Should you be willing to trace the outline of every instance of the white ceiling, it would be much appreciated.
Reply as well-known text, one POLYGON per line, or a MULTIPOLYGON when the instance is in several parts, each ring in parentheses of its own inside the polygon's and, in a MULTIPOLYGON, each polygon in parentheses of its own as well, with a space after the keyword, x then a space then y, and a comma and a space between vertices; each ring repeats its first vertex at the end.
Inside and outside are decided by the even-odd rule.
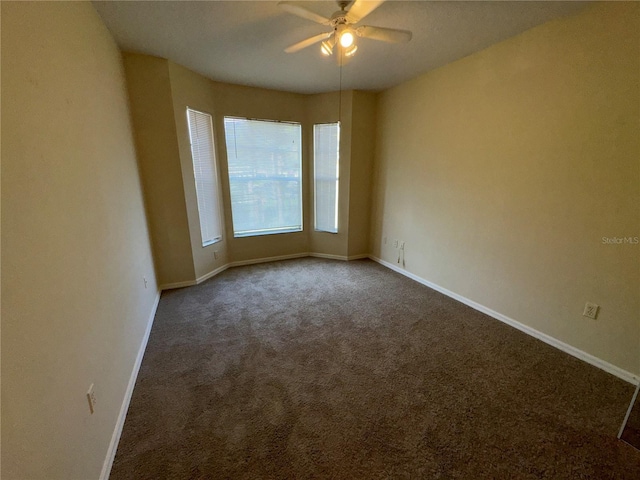
MULTIPOLYGON (((331 28, 286 13, 278 7, 276 1, 93 1, 94 6, 122 49, 166 58, 217 81, 303 93, 317 93, 338 90, 340 80, 339 69, 334 60, 321 56, 318 44, 292 54, 283 53, 285 47, 331 28)), ((389 0, 363 20, 361 24, 412 30, 413 38, 408 44, 389 44, 369 39, 358 39, 359 49, 352 62, 343 68, 342 85, 343 89, 380 90, 385 89, 468 55, 552 19, 572 14, 583 8, 587 2, 531 1, 467 1, 397 1, 389 0)), ((304 6, 328 18, 338 8, 335 1, 306 1, 304 6)))

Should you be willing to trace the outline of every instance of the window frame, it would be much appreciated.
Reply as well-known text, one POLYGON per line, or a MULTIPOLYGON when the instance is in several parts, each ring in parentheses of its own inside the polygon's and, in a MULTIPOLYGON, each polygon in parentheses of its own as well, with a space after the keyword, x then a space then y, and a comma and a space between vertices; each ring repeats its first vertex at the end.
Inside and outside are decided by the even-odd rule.
POLYGON ((223 119, 225 134, 225 142, 227 165, 227 174, 229 185, 229 198, 231 209, 231 215, 233 234, 233 238, 242 238, 291 233, 299 233, 304 231, 304 184, 303 139, 303 127, 302 122, 276 120, 272 119, 261 119, 230 115, 225 115, 223 119), (299 211, 300 225, 292 226, 273 227, 249 230, 236 231, 235 222, 234 205, 232 188, 233 182, 232 182, 229 158, 230 158, 227 131, 227 120, 239 120, 251 122, 261 122, 296 126, 298 129, 298 163, 299 167, 298 174, 298 194, 300 213, 299 211))
POLYGON ((340 168, 340 146, 341 124, 338 120, 337 122, 329 122, 315 123, 313 127, 313 195, 314 207, 313 211, 314 215, 314 231, 334 234, 338 234, 340 230, 339 211, 339 206, 340 168), (336 184, 335 195, 335 230, 336 231, 318 227, 318 202, 317 173, 316 142, 316 127, 327 126, 331 126, 333 125, 337 126, 337 139, 336 162, 336 171, 335 180, 336 184))
POLYGON ((196 203, 198 210, 198 218, 200 230, 200 237, 202 248, 221 242, 224 235, 220 193, 220 182, 217 163, 216 146, 216 142, 213 115, 187 106, 186 109, 186 115, 190 147, 192 166, 194 177, 194 185, 196 193, 196 203), (191 125, 190 112, 208 117, 208 125, 211 137, 211 157, 208 159, 210 163, 212 176, 211 183, 213 186, 213 192, 210 192, 213 206, 210 211, 213 216, 210 220, 213 226, 212 231, 219 234, 205 240, 205 231, 203 227, 203 218, 206 212, 203 212, 202 206, 206 192, 201 190, 198 186, 199 182, 194 147, 193 126, 191 125))

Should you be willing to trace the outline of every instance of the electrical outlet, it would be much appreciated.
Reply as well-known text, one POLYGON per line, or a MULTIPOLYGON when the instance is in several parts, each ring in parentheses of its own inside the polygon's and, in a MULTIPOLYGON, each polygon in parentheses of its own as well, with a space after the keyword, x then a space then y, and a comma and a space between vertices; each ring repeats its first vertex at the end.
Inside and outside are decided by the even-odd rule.
POLYGON ((218 259, 219 255, 218 251, 216 250, 212 253, 214 253, 214 259, 218 259))
POLYGON ((593 319, 596 319, 598 314, 599 306, 595 304, 587 302, 585 305, 584 311, 583 312, 583 316, 593 319))
POLYGON ((405 244, 404 240, 403 242, 402 240, 400 243, 400 249, 403 250, 404 250, 405 244))
POLYGON ((148 281, 147 281, 146 277, 143 276, 143 278, 145 289, 146 289, 148 285, 148 281))
POLYGON ((94 388, 94 384, 91 384, 86 394, 89 405, 90 413, 93 414, 95 410, 96 402, 97 404, 94 388))
POLYGON ((393 245, 394 248, 398 248, 398 240, 396 240, 398 239, 394 240, 393 245))

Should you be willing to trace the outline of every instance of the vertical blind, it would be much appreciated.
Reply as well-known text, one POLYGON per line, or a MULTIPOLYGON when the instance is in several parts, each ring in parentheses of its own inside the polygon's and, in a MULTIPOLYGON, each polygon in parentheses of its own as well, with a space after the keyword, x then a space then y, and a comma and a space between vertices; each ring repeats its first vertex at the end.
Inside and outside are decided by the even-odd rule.
POLYGON ((338 122, 329 124, 314 124, 314 167, 315 217, 315 230, 336 233, 338 229, 338 198, 339 176, 339 133, 340 129, 338 122))
POLYGON ((224 118, 234 235, 236 237, 302 231, 301 132, 301 124, 289 123, 229 117, 224 118))
POLYGON ((218 197, 217 178, 212 119, 209 114, 199 112, 188 108, 187 113, 195 182, 201 234, 203 247, 221 239, 222 235, 218 197))

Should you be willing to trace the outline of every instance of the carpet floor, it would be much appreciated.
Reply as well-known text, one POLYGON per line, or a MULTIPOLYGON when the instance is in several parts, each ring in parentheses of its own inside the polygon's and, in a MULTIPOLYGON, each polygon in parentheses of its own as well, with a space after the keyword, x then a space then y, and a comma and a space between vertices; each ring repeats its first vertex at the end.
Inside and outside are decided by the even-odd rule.
POLYGON ((163 292, 128 413, 110 479, 485 479, 640 479, 640 452, 615 438, 634 391, 633 386, 500 322, 368 260, 345 262, 306 258, 230 269, 199 286, 163 292))

